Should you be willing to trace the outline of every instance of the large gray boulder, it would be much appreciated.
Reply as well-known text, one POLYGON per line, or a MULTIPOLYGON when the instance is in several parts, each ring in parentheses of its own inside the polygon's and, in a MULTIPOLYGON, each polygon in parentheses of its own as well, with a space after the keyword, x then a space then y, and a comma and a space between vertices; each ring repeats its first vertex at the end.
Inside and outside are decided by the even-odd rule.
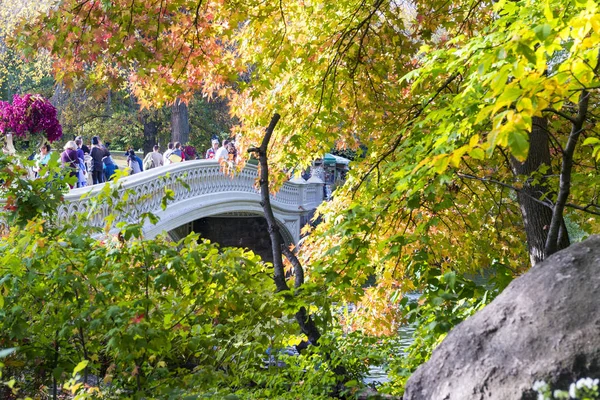
POLYGON ((433 353, 430 360, 418 368, 407 382, 404 400, 535 399, 535 394, 530 389, 535 381, 542 379, 565 388, 578 377, 600 377, 600 236, 594 236, 583 242, 578 243, 552 256, 512 282, 493 302, 453 329, 433 353))

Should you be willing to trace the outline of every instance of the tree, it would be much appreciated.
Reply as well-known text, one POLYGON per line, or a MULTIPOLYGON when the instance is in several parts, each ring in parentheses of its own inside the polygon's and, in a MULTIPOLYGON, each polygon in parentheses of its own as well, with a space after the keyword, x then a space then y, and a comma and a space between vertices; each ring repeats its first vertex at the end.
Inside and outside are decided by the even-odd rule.
POLYGON ((171 107, 171 118, 172 140, 174 142, 179 142, 185 144, 189 141, 190 129, 188 109, 187 104, 178 99, 177 98, 171 107))
POLYGON ((3 1, 0 5, 0 98, 10 100, 14 94, 18 94, 35 91, 48 96, 53 82, 51 74, 51 59, 48 53, 44 51, 35 54, 29 62, 24 59, 14 44, 7 43, 12 36, 15 28, 22 19, 34 18, 37 14, 46 10, 50 5, 52 1, 42 0, 40 1, 3 1))
POLYGON ((167 8, 120 1, 101 4, 70 0, 43 20, 49 30, 24 29, 23 35, 31 35, 36 46, 47 47, 60 57, 67 78, 89 68, 99 77, 120 80, 111 73, 110 65, 136 65, 138 72, 128 78, 144 104, 165 102, 202 88, 208 96, 219 90, 229 93, 232 113, 240 120, 241 149, 262 142, 266 125, 275 111, 283 116, 271 140, 269 167, 275 186, 286 178, 284 171, 304 166, 333 146, 367 149, 354 161, 346 184, 335 192, 334 199, 320 210, 323 221, 305 241, 301 254, 310 281, 330 303, 340 299, 360 300, 364 292, 356 290, 374 275, 377 284, 365 292, 389 301, 402 293, 427 284, 429 272, 508 271, 515 275, 569 243, 568 229, 591 233, 598 229, 598 136, 595 128, 599 82, 598 44, 600 40, 600 14, 596 2, 571 0, 523 1, 499 1, 490 6, 479 2, 439 1, 400 4, 391 0, 316 2, 281 1, 276 3, 213 1, 204 2, 172 1, 167 8), (244 72, 250 78, 232 82, 244 72), (82 42, 73 32, 86 32, 82 42), (138 44, 133 40, 136 34, 144 38, 138 44))
POLYGON ((160 122, 158 118, 158 112, 155 110, 145 110, 141 112, 141 116, 143 124, 144 142, 143 146, 144 154, 149 153, 153 151, 153 147, 158 143, 157 139, 160 122))

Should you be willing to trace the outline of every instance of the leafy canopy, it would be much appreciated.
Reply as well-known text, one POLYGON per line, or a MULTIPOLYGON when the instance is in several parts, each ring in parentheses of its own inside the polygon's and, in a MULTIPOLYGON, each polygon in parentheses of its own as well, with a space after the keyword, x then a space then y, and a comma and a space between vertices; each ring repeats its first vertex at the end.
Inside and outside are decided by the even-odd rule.
MULTIPOLYGON (((551 204, 560 182, 550 171, 560 168, 581 95, 589 92, 591 109, 582 122, 586 145, 575 147, 575 168, 567 174, 573 185, 568 195, 574 211, 566 213, 569 225, 589 233, 598 229, 596 195, 599 185, 596 161, 599 151, 587 145, 600 145, 593 127, 596 119, 600 17, 597 3, 591 0, 499 1, 491 5, 459 1, 400 2, 391 0, 289 1, 272 2, 238 1, 97 2, 66 0, 38 25, 24 26, 19 41, 31 38, 34 48, 48 48, 57 58, 58 77, 66 81, 85 74, 96 81, 131 86, 144 105, 161 104, 201 89, 208 97, 218 90, 229 95, 232 113, 240 120, 241 147, 259 144, 273 112, 283 115, 271 142, 269 162, 281 183, 287 170, 304 166, 333 146, 361 149, 344 186, 336 191, 333 201, 319 209, 323 221, 304 243, 302 254, 314 295, 329 304, 337 301, 381 298, 396 304, 405 291, 429 286, 429 271, 440 271, 435 280, 449 272, 479 272, 482 268, 502 281, 528 268, 521 214, 516 193, 528 183, 545 179, 551 204), (511 160, 524 161, 529 154, 533 119, 547 118, 552 145, 551 160, 545 171, 526 177, 515 176, 510 167, 511 160), (357 289, 375 275, 377 285, 367 290, 357 289)), ((452 305, 446 295, 437 297, 435 306, 452 305)), ((425 359, 435 340, 429 340, 419 361, 425 359)), ((393 320, 399 313, 384 311, 393 320)))

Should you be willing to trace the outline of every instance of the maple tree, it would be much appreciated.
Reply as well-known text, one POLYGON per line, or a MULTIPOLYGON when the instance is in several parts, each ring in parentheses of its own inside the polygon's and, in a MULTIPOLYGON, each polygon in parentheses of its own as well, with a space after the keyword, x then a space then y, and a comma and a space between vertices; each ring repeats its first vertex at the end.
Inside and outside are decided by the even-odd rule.
POLYGON ((51 74, 51 57, 45 50, 32 56, 30 60, 24 60, 14 43, 10 43, 14 30, 22 20, 34 18, 38 13, 46 10, 54 2, 50 0, 42 0, 37 2, 23 1, 3 1, 0 5, 0 97, 11 99, 14 94, 41 90, 45 92, 51 88, 52 79, 51 74))
MULTIPOLYGON (((295 1, 266 2, 213 0, 209 1, 176 0, 155 2, 67 0, 39 21, 23 27, 18 40, 54 54, 56 76, 67 84, 78 76, 115 85, 128 85, 144 107, 190 98, 195 91, 229 96, 232 114, 239 118, 240 152, 263 141, 264 129, 276 111, 282 117, 271 139, 268 160, 274 187, 286 178, 284 171, 303 167, 333 147, 360 149, 344 186, 335 191, 333 200, 318 210, 323 222, 309 234, 299 254, 315 297, 324 298, 329 306, 343 299, 383 307, 375 314, 360 306, 355 322, 377 320, 376 333, 393 333, 400 314, 396 311, 403 293, 426 286, 429 277, 449 286, 453 275, 484 270, 498 277, 513 276, 598 228, 598 160, 600 140, 595 129, 599 78, 600 11, 592 0, 498 1, 491 5, 479 2, 455 1, 399 2, 391 0, 295 1), (367 290, 358 289, 374 275, 377 283, 367 290)), ((436 335, 428 350, 460 318, 455 318, 436 335)))

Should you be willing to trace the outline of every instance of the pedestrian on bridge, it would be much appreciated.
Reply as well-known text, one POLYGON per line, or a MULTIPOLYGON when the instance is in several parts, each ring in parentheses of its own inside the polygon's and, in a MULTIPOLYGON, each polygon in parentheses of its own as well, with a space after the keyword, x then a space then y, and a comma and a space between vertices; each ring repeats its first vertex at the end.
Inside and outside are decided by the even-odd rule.
POLYGON ((143 163, 141 159, 136 155, 133 149, 130 149, 128 152, 127 164, 130 170, 130 174, 134 174, 142 172, 143 168, 143 163))
POLYGON ((184 154, 182 146, 180 142, 175 142, 174 146, 175 148, 171 156, 170 157, 173 163, 174 162, 181 162, 185 160, 185 154, 184 154), (180 159, 175 158, 174 160, 173 157, 174 155, 178 156, 180 159))
POLYGON ((221 162, 221 160, 228 161, 229 159, 229 140, 225 140, 223 143, 223 147, 222 145, 216 152, 215 155, 215 159, 219 162, 221 162))
POLYGON ((117 169, 119 169, 112 159, 111 155, 109 154, 108 156, 104 157, 103 161, 104 165, 104 173, 105 181, 111 181, 117 169))
POLYGON ((94 136, 92 139, 92 148, 90 152, 90 155, 92 159, 91 164, 93 184, 97 184, 105 182, 103 170, 104 165, 103 158, 110 155, 108 151, 102 144, 98 136, 94 136))
POLYGON ((172 142, 169 142, 167 146, 167 149, 163 155, 163 165, 168 165, 172 163, 170 159, 169 158, 171 154, 174 150, 174 146, 172 142))
POLYGON ((163 155, 159 152, 159 148, 158 144, 153 146, 153 151, 147 154, 144 159, 144 170, 146 170, 158 167, 163 165, 163 155))
POLYGON ((34 158, 36 164, 34 168, 35 176, 37 177, 39 172, 41 168, 47 165, 50 160, 52 152, 50 144, 45 144, 40 147, 39 152, 34 158))
MULTIPOLYGON (((83 152, 83 154, 90 154, 90 148, 85 144, 82 136, 77 136, 75 139, 76 144, 80 147, 83 152), (76 143, 79 141, 81 143, 76 143)), ((80 157, 83 158, 85 157, 80 157)))
MULTIPOLYGON (((64 145, 64 150, 61 154, 61 160, 62 166, 70 169, 69 176, 73 177, 77 176, 77 172, 79 165, 79 159, 77 153, 77 144, 73 141, 69 141, 64 145)), ((70 188, 72 189, 74 185, 69 184, 70 188)))
POLYGON ((217 139, 212 139, 211 143, 212 147, 207 150, 205 155, 205 159, 215 159, 215 157, 216 153, 219 148, 219 140, 217 139))

